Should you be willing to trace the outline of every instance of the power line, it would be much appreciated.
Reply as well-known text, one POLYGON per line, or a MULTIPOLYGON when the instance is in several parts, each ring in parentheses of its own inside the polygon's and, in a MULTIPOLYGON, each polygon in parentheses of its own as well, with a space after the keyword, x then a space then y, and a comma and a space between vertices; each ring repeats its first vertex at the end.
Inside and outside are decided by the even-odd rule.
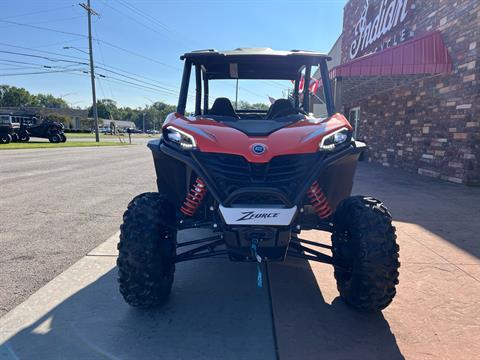
MULTIPOLYGON (((181 37, 165 25, 150 15, 130 4, 122 1, 118 1, 119 4, 124 7, 129 11, 132 12, 138 16, 143 20, 147 20, 152 24, 157 26, 161 28, 168 33, 170 33, 169 38, 177 43, 181 43, 186 46, 188 46, 186 43, 179 39, 181 37)), ((156 28, 152 27, 143 21, 139 21, 138 19, 133 16, 129 14, 124 12, 117 8, 112 6, 112 4, 107 4, 105 0, 101 0, 105 3, 105 5, 122 15, 130 19, 136 23, 144 27, 157 34, 164 36, 166 34, 160 31, 156 28)))
POLYGON ((164 63, 155 59, 135 52, 131 50, 129 50, 119 46, 103 40, 98 40, 100 41, 106 45, 130 54, 161 65, 167 67, 180 71, 181 71, 181 69, 177 67, 164 63))
MULTIPOLYGON (((80 62, 50 57, 32 54, 23 53, 17 52, 6 51, 0 50, 0 53, 10 54, 29 57, 37 58, 46 60, 54 62, 64 62, 68 63, 84 65, 89 65, 85 62, 80 62)), ((108 68, 110 66, 95 66, 95 68, 99 68, 104 70, 129 79, 151 86, 157 87, 162 90, 172 92, 176 92, 177 90, 158 85, 141 80, 134 77, 123 74, 108 68)), ((37 65, 33 63, 29 63, 29 64, 37 65)), ((44 64, 40 66, 46 67, 44 64)), ((139 75, 131 73, 135 76, 139 75)), ((22 63, 27 63, 25 62, 19 62, 22 63)))
POLYGON ((134 12, 159 26, 165 30, 169 32, 174 33, 174 32, 161 22, 142 10, 139 9, 133 5, 127 2, 122 0, 118 0, 118 2, 128 9, 134 12))
MULTIPOLYGON (((100 55, 103 62, 104 63, 105 63, 105 59, 103 53, 102 48, 99 41, 97 40, 97 45, 99 49, 100 55)), ((112 100, 114 97, 111 85, 107 81, 107 85, 109 89, 112 100)), ((93 28, 96 38, 98 39, 99 38, 98 33, 95 27, 93 28)), ((104 7, 102 10, 106 7, 104 5, 104 7)), ((103 93, 103 88, 102 91, 103 93)), ((105 98, 105 95, 104 96, 105 98)))
MULTIPOLYGON (((21 46, 0 42, 0 45, 22 49, 27 50, 48 54, 66 57, 69 58, 83 60, 85 63, 88 62, 88 59, 76 56, 66 55, 55 52, 40 50, 28 47, 21 46)), ((170 86, 172 85, 167 85, 162 83, 157 80, 135 73, 129 71, 121 68, 116 67, 112 65, 107 65, 104 60, 102 55, 103 63, 97 61, 96 63, 112 69, 118 70, 133 76, 142 78, 159 84, 166 87, 170 86)), ((97 43, 99 43, 98 41, 97 39, 97 43)), ((95 66, 98 67, 100 66, 95 66)))
POLYGON ((161 86, 156 85, 152 83, 151 83, 136 79, 136 78, 122 74, 112 70, 102 67, 96 67, 111 73, 122 76, 129 79, 134 80, 141 83, 151 86, 153 86, 165 91, 174 92, 178 93, 178 88, 177 90, 171 89, 161 86))
POLYGON ((73 61, 64 59, 61 59, 49 57, 38 55, 30 54, 15 52, 0 50, 0 54, 1 53, 16 55, 28 57, 39 58, 47 60, 54 62, 62 62, 78 64, 84 65, 88 65, 88 63, 84 62, 73 61))
POLYGON ((67 69, 74 66, 79 66, 76 64, 74 64, 62 67, 61 66, 49 65, 44 65, 42 64, 25 62, 11 61, 7 59, 6 60, 0 59, 0 63, 12 67, 22 68, 22 64, 24 69, 36 69, 40 68, 45 69, 67 69), (29 65, 30 66, 25 66, 25 65, 29 65))
POLYGON ((122 11, 112 6, 112 5, 107 3, 106 1, 102 0, 105 4, 105 7, 109 7, 111 9, 124 16, 129 18, 135 22, 154 32, 159 33, 157 29, 153 28, 146 24, 140 21, 129 14, 125 13, 122 11))
POLYGON ((173 29, 168 27, 167 25, 156 18, 149 13, 145 11, 140 9, 136 6, 129 2, 124 0, 118 0, 120 4, 137 13, 141 18, 149 21, 153 24, 158 26, 162 28, 173 36, 172 39, 179 43, 179 41, 187 47, 190 47, 192 43, 200 47, 194 39, 190 38, 188 39, 188 43, 182 41, 181 39, 185 37, 173 29))
POLYGON ((0 20, 13 19, 11 18, 23 17, 49 12, 70 8, 74 7, 75 5, 71 4, 73 5, 69 5, 53 8, 49 9, 45 9, 33 12, 26 13, 10 16, 0 19, 0 20))
POLYGON ((50 57, 38 55, 22 53, 17 52, 13 51, 0 50, 0 53, 7 54, 23 56, 32 57, 34 58, 48 60, 54 62, 64 62, 68 63, 84 65, 88 65, 88 63, 76 61, 61 59, 50 57))
POLYGON ((9 76, 21 76, 30 75, 43 74, 60 73, 71 72, 80 71, 84 71, 81 69, 69 69, 67 70, 53 70, 34 72, 18 73, 14 73, 0 74, 0 76, 6 77, 9 76))
POLYGON ((98 74, 100 75, 97 76, 104 78, 108 81, 120 82, 120 83, 129 85, 139 89, 148 90, 152 92, 160 93, 164 95, 175 96, 178 94, 170 93, 156 88, 150 87, 125 80, 115 77, 103 75, 98 74))
POLYGON ((20 23, 6 20, 0 20, 0 22, 6 23, 19 26, 34 28, 40 30, 48 31, 53 32, 59 33, 76 36, 80 37, 87 38, 87 36, 83 34, 80 34, 61 30, 43 27, 33 25, 29 24, 20 23))
MULTIPOLYGON (((143 59, 180 71, 181 69, 177 67, 167 64, 150 57, 141 54, 114 44, 104 40, 99 39, 95 39, 105 44, 106 45, 116 49, 130 54, 143 59)), ((49 28, 26 24, 15 22, 4 20, 0 20, 0 22, 3 22, 15 25, 33 28, 41 30, 59 33, 76 36, 84 38, 88 38, 88 36, 82 34, 64 31, 56 29, 49 28)))
MULTIPOLYGON (((34 48, 27 47, 10 44, 6 43, 0 42, 0 45, 4 45, 4 46, 17 48, 25 50, 28 50, 41 53, 53 55, 66 57, 69 58, 82 60, 86 62, 89 60, 81 57, 63 54, 49 51, 41 50, 34 48)), ((64 42, 59 43, 63 45, 64 42)), ((73 40, 69 40, 67 41, 71 41, 73 40)), ((76 39, 79 40, 81 39, 76 39)))

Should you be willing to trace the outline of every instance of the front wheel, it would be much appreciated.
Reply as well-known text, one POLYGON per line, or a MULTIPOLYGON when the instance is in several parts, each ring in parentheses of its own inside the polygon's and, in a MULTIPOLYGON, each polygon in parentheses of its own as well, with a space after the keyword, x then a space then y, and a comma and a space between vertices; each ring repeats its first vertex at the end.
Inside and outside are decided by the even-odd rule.
POLYGON ((387 307, 392 301, 396 293, 396 287, 399 275, 399 247, 396 241, 396 236, 390 213, 380 201, 370 197, 355 196, 346 199, 340 203, 334 215, 334 230, 332 237, 334 272, 341 298, 349 305, 360 311, 380 311, 387 307))
POLYGON ((12 138, 10 134, 0 134, 0 144, 7 144, 11 142, 12 140, 12 138))
POLYGON ((67 141, 67 138, 65 134, 63 133, 59 134, 59 135, 61 139, 61 142, 64 143, 67 141))
POLYGON ((174 257, 176 253, 176 247, 175 210, 166 197, 158 193, 144 193, 134 198, 130 203, 123 217, 123 223, 121 227, 120 241, 118 245, 119 255, 117 260, 119 285, 121 293, 128 304, 135 307, 147 308, 156 306, 164 302, 169 297, 174 277, 174 257))

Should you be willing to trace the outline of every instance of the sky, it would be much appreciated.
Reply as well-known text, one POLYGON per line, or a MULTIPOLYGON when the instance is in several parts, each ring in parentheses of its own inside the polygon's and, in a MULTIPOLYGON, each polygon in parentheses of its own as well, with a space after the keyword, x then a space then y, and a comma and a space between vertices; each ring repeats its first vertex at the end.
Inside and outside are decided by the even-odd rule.
MULTIPOLYGON (((97 76, 97 98, 108 98, 116 101, 119 106, 142 107, 158 100, 176 105, 183 65, 178 56, 189 51, 199 49, 213 49, 225 50, 243 47, 268 47, 280 50, 302 49, 328 52, 341 32, 343 11, 346 0, 255 0, 204 1, 183 0, 91 0, 91 7, 101 15, 93 17, 93 50, 97 76)), ((0 83, 25 88, 32 93, 49 93, 62 98, 72 106, 85 108, 91 104, 91 87, 86 65, 88 48, 86 11, 78 5, 79 1, 61 0, 0 0, 0 83)), ((291 85, 286 82, 264 82, 240 81, 239 100, 268 103, 268 96, 278 98, 291 85)), ((224 96, 234 98, 235 85, 233 81, 211 87, 213 97, 224 96)), ((191 99, 188 108, 193 105, 191 99)))

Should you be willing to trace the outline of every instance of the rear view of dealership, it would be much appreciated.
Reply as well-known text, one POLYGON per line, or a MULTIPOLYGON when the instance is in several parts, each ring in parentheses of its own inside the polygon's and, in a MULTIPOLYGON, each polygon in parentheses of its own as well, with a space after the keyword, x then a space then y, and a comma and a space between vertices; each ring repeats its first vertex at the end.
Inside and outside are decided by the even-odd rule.
MULTIPOLYGON (((354 127, 356 137, 369 144, 368 160, 388 166, 399 167, 419 174, 468 185, 480 185, 480 118, 479 91, 480 2, 476 0, 434 0, 430 1, 410 0, 350 0, 344 7, 343 32, 330 52, 332 60, 329 64, 337 109, 345 113, 354 127)), ((320 97, 315 95, 312 100, 314 109, 320 97)))

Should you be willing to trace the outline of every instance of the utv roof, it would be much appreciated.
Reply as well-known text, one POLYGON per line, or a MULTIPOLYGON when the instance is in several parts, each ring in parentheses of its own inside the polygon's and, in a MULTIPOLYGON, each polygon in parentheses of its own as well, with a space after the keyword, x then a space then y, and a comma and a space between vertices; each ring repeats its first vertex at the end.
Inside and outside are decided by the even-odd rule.
POLYGON ((200 50, 187 53, 180 57, 181 60, 189 60, 194 65, 200 66, 208 79, 277 79, 294 80, 298 75, 299 70, 304 66, 309 65, 319 65, 322 61, 331 60, 326 54, 311 51, 297 50, 283 51, 273 50, 269 48, 238 48, 238 49, 227 51, 220 51, 213 49, 200 50))

